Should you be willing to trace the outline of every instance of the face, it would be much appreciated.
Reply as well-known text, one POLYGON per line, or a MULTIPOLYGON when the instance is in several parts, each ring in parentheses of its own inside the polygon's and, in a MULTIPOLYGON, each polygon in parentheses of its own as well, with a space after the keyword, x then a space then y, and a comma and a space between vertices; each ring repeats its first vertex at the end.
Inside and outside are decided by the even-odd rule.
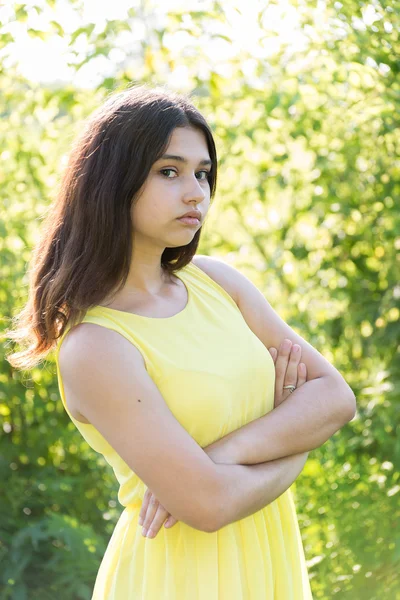
POLYGON ((153 164, 136 204, 132 208, 132 220, 134 231, 134 244, 147 247, 157 246, 163 251, 165 247, 179 247, 189 244, 202 224, 210 204, 210 186, 208 178, 211 167, 211 161, 208 150, 206 139, 202 131, 189 127, 176 127, 173 132, 165 154, 180 156, 188 162, 173 158, 161 158, 153 164), (201 222, 195 225, 187 224, 177 219, 194 208, 201 212, 201 222))

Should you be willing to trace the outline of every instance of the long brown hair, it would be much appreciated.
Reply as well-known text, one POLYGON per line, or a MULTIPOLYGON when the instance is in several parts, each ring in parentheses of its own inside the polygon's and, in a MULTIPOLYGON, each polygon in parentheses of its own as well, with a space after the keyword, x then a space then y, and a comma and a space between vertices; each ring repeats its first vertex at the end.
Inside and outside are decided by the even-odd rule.
MULTIPOLYGON (((208 180, 210 185, 210 199, 215 195, 217 172, 217 155, 212 132, 204 117, 192 103, 189 95, 178 94, 161 85, 153 87, 148 84, 134 84, 121 92, 113 93, 85 120, 82 132, 74 140, 55 200, 50 205, 41 227, 39 240, 33 249, 28 269, 29 280, 28 301, 19 314, 12 318, 13 327, 3 336, 28 346, 5 357, 14 368, 26 370, 35 366, 55 347, 69 322, 73 325, 79 323, 88 309, 99 304, 112 292, 116 293, 124 286, 129 272, 133 238, 131 210, 154 162, 158 160, 167 148, 174 128, 192 126, 204 131, 212 164, 208 180)), ((161 265, 169 274, 177 271, 189 263, 196 252, 201 234, 201 227, 186 246, 165 249, 161 258, 161 265)))

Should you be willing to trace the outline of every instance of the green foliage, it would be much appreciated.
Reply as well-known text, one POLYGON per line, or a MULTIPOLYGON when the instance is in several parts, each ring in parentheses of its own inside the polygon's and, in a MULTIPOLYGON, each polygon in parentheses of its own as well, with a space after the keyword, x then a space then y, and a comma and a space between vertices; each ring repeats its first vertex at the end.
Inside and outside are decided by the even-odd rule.
POLYGON ((94 532, 91 525, 84 525, 76 518, 50 513, 43 518, 34 520, 7 539, 8 551, 6 567, 2 575, 4 585, 2 598, 50 599, 62 589, 64 597, 84 600, 91 596, 93 572, 96 568, 105 550, 104 538, 94 532), (40 556, 40 563, 36 558, 40 556))
MULTIPOLYGON (((268 16, 269 5, 253 17, 260 27, 256 46, 237 42, 234 17, 244 18, 246 13, 215 1, 208 11, 170 12, 163 23, 153 23, 150 8, 130 9, 125 19, 108 21, 103 31, 80 19, 80 27, 68 34, 52 13, 49 32, 27 24, 32 7, 16 4, 13 19, 28 26, 28 34, 46 42, 53 33, 67 39, 76 72, 120 46, 120 37, 147 21, 147 34, 123 61, 115 61, 115 76, 106 75, 93 91, 71 85, 46 87, 24 79, 6 58, 15 36, 11 31, 0 32, 0 80, 1 134, 0 297, 3 329, 26 302, 26 269, 42 218, 57 186, 65 155, 82 119, 110 93, 133 81, 174 83, 179 72, 188 74, 177 89, 193 91, 196 103, 211 123, 216 139, 220 165, 217 197, 206 222, 199 252, 223 256, 254 281, 282 317, 339 369, 357 395, 357 417, 320 448, 313 451, 295 487, 298 515, 315 599, 397 600, 400 596, 400 546, 399 524, 400 460, 399 258, 400 240, 399 187, 400 16, 395 1, 367 4, 351 0, 333 3, 293 2, 305 43, 294 51, 285 41, 272 52, 267 51, 277 36, 268 16), (208 50, 217 39, 224 58, 208 50), (183 47, 170 48, 171 38, 184 39, 183 47)), ((10 367, 0 352, 0 411, 2 432, 0 451, 0 562, 0 600, 89 598, 99 563, 120 511, 114 474, 104 460, 95 455, 70 422, 62 406, 51 355, 47 366, 32 370, 29 381, 10 367)))

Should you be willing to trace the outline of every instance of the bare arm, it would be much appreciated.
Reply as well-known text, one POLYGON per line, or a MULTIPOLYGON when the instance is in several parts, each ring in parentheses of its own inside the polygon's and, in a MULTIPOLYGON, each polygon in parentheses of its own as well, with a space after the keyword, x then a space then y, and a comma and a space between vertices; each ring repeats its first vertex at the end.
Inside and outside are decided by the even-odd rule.
MULTIPOLYGON (((221 527, 225 525, 245 517, 268 505, 287 490, 300 474, 308 457, 308 451, 297 452, 285 457, 275 458, 274 454, 284 445, 279 445, 280 435, 283 436, 284 441, 289 440, 287 447, 294 448, 296 443, 300 446, 301 442, 290 442, 290 432, 288 423, 293 421, 288 416, 286 422, 284 414, 281 421, 277 420, 276 429, 271 428, 271 435, 266 435, 266 417, 277 413, 285 406, 289 406, 292 415, 297 416, 307 424, 306 416, 299 414, 293 406, 293 393, 281 404, 268 414, 245 425, 204 448, 209 457, 216 463, 248 467, 251 471, 240 471, 229 481, 229 485, 223 492, 224 502, 220 513, 221 527), (272 460, 266 462, 264 458, 259 464, 255 464, 260 457, 268 456, 268 452, 273 456, 272 460)), ((321 423, 322 432, 329 432, 329 424, 321 423)), ((297 388, 296 392, 307 391, 306 383, 297 388)), ((309 383, 317 383, 317 379, 309 383)), ((322 439, 325 433, 321 433, 322 439)), ((224 474, 225 478, 230 475, 224 474)))
POLYGON ((220 468, 221 496, 221 504, 219 514, 218 529, 257 512, 272 502, 286 491, 298 477, 304 466, 308 456, 308 452, 256 465, 216 465, 220 468))
POLYGON ((198 530, 209 531, 214 530, 215 506, 219 506, 220 496, 220 483, 216 475, 216 466, 203 450, 174 417, 156 385, 146 370, 142 355, 132 343, 119 333, 97 324, 81 323, 68 332, 60 347, 58 358, 67 407, 74 409, 87 419, 126 463, 154 493, 166 509, 179 520, 198 530))
POLYGON ((219 508, 219 528, 250 515, 262 509, 284 493, 298 477, 303 469, 309 453, 305 452, 254 465, 247 465, 233 464, 230 445, 224 445, 224 437, 204 449, 207 454, 217 465, 221 486, 221 504, 219 508))
MULTIPOLYGON (((301 473, 308 457, 309 451, 253 465, 247 465, 236 463, 239 454, 235 448, 233 435, 228 435, 203 449, 207 454, 217 465, 235 467, 233 471, 221 470, 221 488, 222 506, 220 512, 220 523, 219 528, 252 514, 268 505, 280 496, 288 489, 301 473)), ((231 433, 238 433, 239 429, 231 433)))
POLYGON ((224 452, 217 455, 229 464, 252 465, 310 451, 320 446, 326 441, 350 419, 352 415, 347 415, 342 411, 333 412, 331 405, 342 406, 346 401, 346 397, 350 395, 345 385, 341 386, 340 382, 329 375, 306 382, 302 387, 295 390, 285 401, 272 411, 221 438, 206 448, 208 452, 215 448, 224 452))

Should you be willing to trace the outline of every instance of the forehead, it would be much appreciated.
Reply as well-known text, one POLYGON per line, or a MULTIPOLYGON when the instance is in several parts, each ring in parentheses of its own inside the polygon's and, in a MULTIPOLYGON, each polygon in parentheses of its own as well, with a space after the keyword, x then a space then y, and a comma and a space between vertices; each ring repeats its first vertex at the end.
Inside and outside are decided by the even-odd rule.
POLYGON ((173 131, 167 148, 166 153, 171 154, 179 154, 183 155, 190 160, 210 159, 209 155, 207 141, 205 135, 201 130, 191 127, 176 127, 173 131))

